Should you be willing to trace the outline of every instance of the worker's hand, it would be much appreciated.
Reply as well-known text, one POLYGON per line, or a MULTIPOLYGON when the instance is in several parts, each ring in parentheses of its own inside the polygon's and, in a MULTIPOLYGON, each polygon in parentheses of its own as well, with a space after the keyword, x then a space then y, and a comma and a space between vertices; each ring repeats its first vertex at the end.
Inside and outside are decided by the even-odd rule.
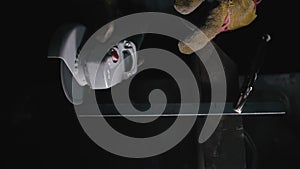
POLYGON ((180 13, 184 15, 190 14, 192 12, 199 6, 201 5, 201 3, 205 0, 175 0, 175 3, 174 8, 180 13))
MULTIPOLYGON (((178 46, 180 51, 184 54, 190 54, 196 51, 201 49, 211 40, 218 34, 229 30, 233 30, 249 25, 256 17, 256 10, 257 0, 220 0, 220 2, 216 8, 212 9, 204 25, 200 27, 200 31, 196 31, 191 37, 187 37, 184 42, 179 42, 178 46)), ((176 0, 175 9, 181 13, 186 14, 191 12, 197 8, 202 2, 204 0, 176 0)))

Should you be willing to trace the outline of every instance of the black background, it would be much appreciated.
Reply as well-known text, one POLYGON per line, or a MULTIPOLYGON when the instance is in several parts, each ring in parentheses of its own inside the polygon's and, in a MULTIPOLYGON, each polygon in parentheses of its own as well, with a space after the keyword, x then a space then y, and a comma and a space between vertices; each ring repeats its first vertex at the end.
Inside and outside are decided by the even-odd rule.
MULTIPOLYGON (((8 103, 4 102, 6 107, 3 111, 8 112, 9 122, 9 150, 5 156, 9 157, 7 168, 23 167, 38 168, 65 168, 86 166, 81 160, 90 155, 83 153, 96 148, 82 130, 72 110, 72 106, 65 98, 61 87, 59 73, 59 61, 47 59, 48 44, 56 29, 64 23, 75 22, 84 24, 92 30, 99 28, 108 21, 100 19, 106 14, 102 10, 101 1, 91 0, 86 1, 72 0, 53 0, 51 1, 13 1, 0 6, 8 11, 2 11, 2 41, 4 45, 2 60, 2 84, 4 84, 3 92, 8 103)), ((263 0, 257 11, 258 17, 250 26, 231 32, 224 33, 215 38, 215 42, 237 63, 241 75, 247 71, 249 61, 255 52, 255 46, 259 37, 264 33, 269 33, 272 37, 266 61, 262 70, 264 74, 299 72, 300 70, 298 59, 298 44, 299 31, 297 27, 299 9, 295 2, 263 0)), ((297 167, 299 156, 299 131, 290 125, 286 117, 253 117, 245 119, 247 125, 262 126, 261 134, 256 138, 260 155, 260 168, 274 168, 297 167)), ((100 162, 110 163, 101 157, 111 157, 109 153, 102 152, 105 156, 92 158, 100 162)), ((107 168, 114 168, 113 165, 107 168)))

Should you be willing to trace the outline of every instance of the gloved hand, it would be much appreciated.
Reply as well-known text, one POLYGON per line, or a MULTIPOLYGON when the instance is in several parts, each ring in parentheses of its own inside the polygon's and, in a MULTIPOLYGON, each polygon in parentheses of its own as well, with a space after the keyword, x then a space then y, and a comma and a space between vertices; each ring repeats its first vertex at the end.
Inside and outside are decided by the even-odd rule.
MULTIPOLYGON (((256 7, 259 2, 256 0, 219 0, 218 6, 211 11, 204 25, 200 27, 200 31, 194 33, 191 37, 187 37, 184 42, 178 42, 179 51, 185 54, 190 54, 196 51, 201 49, 211 40, 220 33, 225 32, 230 30, 234 30, 248 25, 253 22, 256 17, 256 7), (190 48, 186 45, 187 44, 192 47, 190 48)), ((174 7, 178 12, 185 15, 190 13, 194 11, 204 0, 176 0, 174 7)))

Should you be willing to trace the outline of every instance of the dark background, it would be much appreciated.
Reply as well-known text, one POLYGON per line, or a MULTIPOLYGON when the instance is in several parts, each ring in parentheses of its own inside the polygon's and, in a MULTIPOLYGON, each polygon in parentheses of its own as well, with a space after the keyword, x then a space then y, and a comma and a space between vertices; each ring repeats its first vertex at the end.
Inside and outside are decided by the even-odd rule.
MULTIPOLYGON (((35 1, 15 1, 7 5, 3 5, 3 7, 8 6, 9 10, 2 15, 5 24, 3 27, 5 31, 3 34, 5 38, 4 41, 13 48, 7 48, 3 50, 10 53, 4 60, 15 61, 13 70, 21 70, 27 76, 19 76, 18 78, 30 79, 31 82, 38 80, 40 76, 32 76, 32 74, 37 74, 37 70, 41 71, 52 72, 57 69, 53 69, 52 60, 46 60, 49 41, 58 27, 66 23, 81 23, 87 26, 91 32, 100 28, 103 24, 107 23, 107 19, 101 19, 108 14, 103 11, 102 1, 92 0, 85 1, 73 0, 67 0, 61 1, 56 0, 43 2, 35 1)), ((264 0, 258 7, 257 11, 258 17, 250 26, 231 32, 224 33, 215 38, 215 42, 236 62, 239 67, 241 73, 246 73, 248 62, 255 52, 255 46, 259 37, 264 33, 269 33, 272 37, 268 58, 262 70, 262 73, 274 73, 299 72, 297 53, 297 43, 299 35, 297 25, 297 5, 281 2, 264 0)), ((52 76, 43 75, 45 81, 49 82, 53 82, 52 76)))
MULTIPOLYGON (((7 8, 8 12, 2 12, 3 22, 3 37, 5 55, 2 60, 4 95, 8 101, 6 105, 9 119, 9 150, 6 155, 9 159, 7 168, 23 167, 38 168, 47 168, 80 167, 85 165, 81 160, 90 157, 86 153, 94 150, 95 146, 82 130, 72 109, 72 105, 66 100, 60 83, 59 68, 59 61, 47 59, 47 53, 49 41, 58 27, 63 24, 73 22, 81 23, 87 26, 91 31, 100 28, 106 21, 100 19, 107 14, 102 9, 102 2, 94 0, 82 1, 76 0, 50 1, 14 1, 2 5, 2 8, 7 8)), ((257 10, 258 18, 249 26, 235 31, 222 34, 215 38, 214 42, 220 46, 236 63, 240 74, 244 74, 248 71, 249 62, 255 51, 257 40, 263 33, 270 33, 272 37, 265 63, 262 69, 262 74, 292 73, 300 71, 298 60, 298 29, 296 25, 298 20, 298 7, 295 2, 263 0, 257 10)), ((297 167, 299 156, 299 131, 296 125, 289 125, 288 116, 282 117, 251 117, 243 119, 248 126, 249 132, 254 134, 259 153, 259 168, 274 168, 297 167)), ((100 157, 93 157, 93 160, 99 160, 99 164, 105 161, 106 165, 113 161, 109 161, 111 154, 100 151, 104 155, 100 157)), ((137 163, 135 167, 142 165, 137 163)), ((107 168, 114 168, 113 165, 107 168)))

